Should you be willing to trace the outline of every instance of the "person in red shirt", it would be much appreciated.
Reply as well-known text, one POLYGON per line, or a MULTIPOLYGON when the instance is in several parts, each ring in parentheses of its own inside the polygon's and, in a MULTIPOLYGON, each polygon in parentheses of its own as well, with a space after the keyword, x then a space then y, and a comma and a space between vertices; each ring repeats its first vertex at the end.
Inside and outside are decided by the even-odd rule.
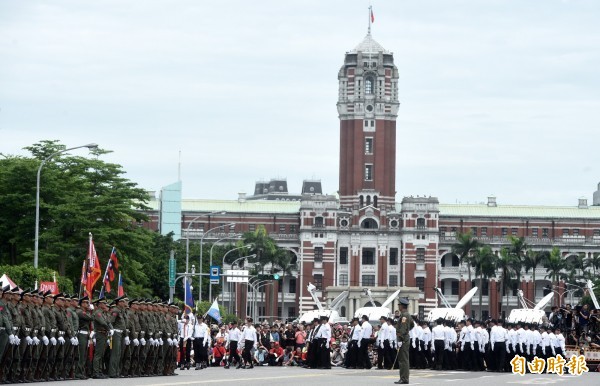
POLYGON ((216 345, 214 347, 212 351, 213 357, 213 366, 220 366, 221 362, 223 359, 225 355, 226 351, 221 341, 218 341, 216 345))
POLYGON ((283 362, 283 358, 284 352, 283 348, 280 346, 279 342, 274 342, 273 347, 269 352, 269 365, 274 366, 281 366, 283 362))

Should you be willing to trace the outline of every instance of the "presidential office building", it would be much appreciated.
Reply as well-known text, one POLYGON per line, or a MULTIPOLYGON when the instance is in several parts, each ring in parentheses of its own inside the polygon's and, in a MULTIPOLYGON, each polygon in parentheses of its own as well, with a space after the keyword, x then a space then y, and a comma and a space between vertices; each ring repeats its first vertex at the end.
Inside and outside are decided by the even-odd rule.
MULTIPOLYGON (((583 198, 570 207, 501 205, 494 196, 482 204, 442 204, 435 196, 408 196, 396 201, 396 120, 399 108, 398 91, 398 71, 392 54, 375 41, 370 33, 352 50, 347 52, 338 74, 339 92, 337 107, 340 123, 340 159, 338 192, 334 195, 325 194, 319 180, 305 180, 297 194, 290 193, 285 178, 257 182, 252 196, 240 193, 236 200, 182 199, 180 182, 167 186, 158 194, 151 195, 148 228, 197 242, 203 234, 205 242, 227 242, 262 225, 279 245, 294 254, 293 275, 284 277, 259 295, 258 310, 259 316, 292 318, 316 307, 306 288, 310 281, 318 288, 318 297, 328 302, 345 289, 351 294, 341 309, 342 316, 350 318, 358 308, 368 305, 362 289, 371 288, 375 302, 380 304, 399 287, 404 287, 411 300, 410 312, 423 314, 438 304, 434 287, 439 287, 451 304, 455 304, 475 283, 469 282, 467 267, 461 265, 451 250, 458 232, 470 232, 484 243, 491 245, 495 254, 509 244, 509 236, 523 237, 533 249, 559 248, 564 258, 589 257, 600 252, 600 184, 591 205, 583 198), (234 227, 217 227, 234 222, 234 227)), ((522 281, 509 292, 508 309, 518 307, 517 290, 522 289, 527 300, 541 299, 545 286, 550 284, 543 267, 536 270, 536 283, 532 282, 532 271, 523 274, 522 281)), ((497 317, 507 310, 498 281, 493 279, 482 284, 482 309, 484 316, 497 317)), ((248 313, 247 302, 248 290, 245 285, 226 286, 222 295, 225 304, 241 316, 248 313)), ((466 309, 468 314, 478 313, 479 302, 477 295, 466 309)), ((563 303, 568 297, 560 287, 556 295, 563 303)), ((398 308, 395 300, 391 308, 398 308)))

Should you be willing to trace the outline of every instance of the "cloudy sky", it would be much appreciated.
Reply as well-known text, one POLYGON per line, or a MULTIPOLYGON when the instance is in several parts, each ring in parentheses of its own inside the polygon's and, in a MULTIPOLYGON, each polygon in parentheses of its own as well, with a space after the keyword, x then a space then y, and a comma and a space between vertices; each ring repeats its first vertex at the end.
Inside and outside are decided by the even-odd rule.
MULTIPOLYGON (((325 191, 335 193, 338 184, 339 126, 336 108, 337 74, 346 52, 358 44, 366 33, 368 0, 316 1, 166 1, 34 1, 0 0, 0 154, 23 154, 23 147, 44 139, 58 139, 70 147, 95 142, 114 152, 106 159, 123 165, 129 179, 152 191, 177 180, 178 155, 181 150, 184 198, 235 198, 240 191, 252 193, 255 180, 286 176, 291 191, 299 191, 303 178, 321 178, 325 191)), ((400 111, 398 119, 397 198, 407 195, 436 195, 444 203, 484 201, 489 194, 496 194, 499 203, 575 205, 580 195, 590 198, 600 178, 600 1, 522 0, 374 0, 373 38, 393 53, 399 72, 400 111)))

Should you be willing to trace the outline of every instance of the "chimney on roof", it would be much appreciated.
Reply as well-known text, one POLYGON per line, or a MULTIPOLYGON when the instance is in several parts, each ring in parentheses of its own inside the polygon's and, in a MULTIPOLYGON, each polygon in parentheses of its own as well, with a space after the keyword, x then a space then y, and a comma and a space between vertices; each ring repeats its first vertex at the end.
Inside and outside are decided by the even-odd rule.
POLYGON ((581 209, 587 209, 588 207, 587 198, 584 197, 580 197, 578 201, 578 208, 581 209))
POLYGON ((245 192, 242 192, 238 193, 238 201, 239 203, 243 203, 246 202, 246 194, 245 192))
POLYGON ((487 205, 489 207, 497 207, 496 197, 492 195, 490 196, 488 196, 488 200, 487 205))
POLYGON ((596 206, 600 206, 600 182, 598 185, 598 190, 593 193, 593 205, 596 206))

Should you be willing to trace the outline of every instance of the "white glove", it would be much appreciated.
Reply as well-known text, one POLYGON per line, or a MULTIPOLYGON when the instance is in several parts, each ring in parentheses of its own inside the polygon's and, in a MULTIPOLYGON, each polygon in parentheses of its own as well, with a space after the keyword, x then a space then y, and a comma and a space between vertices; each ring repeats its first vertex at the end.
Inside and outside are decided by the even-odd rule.
POLYGON ((357 342, 357 347, 359 347, 360 349, 361 343, 359 339, 357 342))
POLYGON ((56 347, 57 342, 56 338, 52 337, 50 340, 50 341, 54 347, 55 345, 56 347))
POLYGON ((527 350, 526 351, 527 355, 530 355, 530 351, 529 346, 527 346, 527 350))
POLYGON ((151 346, 154 346, 154 339, 152 338, 151 337, 148 341, 151 346))
POLYGON ((90 339, 93 339, 95 335, 95 333, 96 332, 92 331, 89 336, 90 339))
POLYGON ((71 345, 75 345, 75 338, 73 337, 69 339, 71 340, 70 341, 71 345))
POLYGON ((49 343, 49 338, 48 340, 47 336, 43 336, 42 340, 43 344, 47 346, 49 343))
POLYGON ((92 340, 92 341, 95 347, 96 343, 96 338, 95 338, 93 339, 92 340))
POLYGON ((509 346, 506 346, 506 352, 509 353, 510 353, 510 351, 509 346))
POLYGON ((412 343, 412 347, 415 348, 416 348, 416 343, 413 339, 412 343))
POLYGON ((38 337, 34 337, 33 340, 33 344, 35 345, 39 345, 40 343, 40 341, 38 337))
POLYGON ((140 339, 140 344, 143 346, 147 345, 146 344, 146 340, 143 338, 140 339))
POLYGON ((130 339, 127 335, 124 339, 124 344, 127 345, 125 346, 130 345, 130 339))
POLYGON ((398 348, 401 348, 403 344, 402 340, 401 342, 400 340, 398 343, 398 348))
POLYGON ((110 346, 110 339, 107 339, 106 344, 109 348, 110 346))
POLYGON ((554 356, 556 356, 556 354, 554 346, 551 346, 552 354, 554 356))
POLYGON ((109 332, 109 336, 113 336, 114 334, 114 329, 111 329, 109 332))
MULTIPOLYGON (((480 353, 484 353, 485 351, 484 347, 480 346, 479 349, 480 353)), ((509 352, 508 346, 507 348, 507 352, 509 352)))
POLYGON ((28 336, 24 339, 26 339, 28 345, 32 345, 33 341, 31 337, 29 336, 28 336))
POLYGON ((14 345, 15 340, 15 336, 12 334, 10 334, 9 337, 9 341, 11 345, 14 345))
POLYGON ((93 312, 94 308, 93 304, 89 304, 89 307, 88 307, 91 312, 92 310, 93 312))
POLYGON ((60 336, 58 339, 58 343, 61 345, 62 345, 66 342, 65 341, 64 337, 60 336))
POLYGON ((174 341, 174 345, 177 347, 179 347, 179 341, 174 341))
POLYGON ((133 342, 134 346, 139 346, 140 342, 136 337, 134 340, 133 338, 133 342))
POLYGON ((547 354, 545 352, 545 346, 542 346, 542 351, 543 355, 547 354))
POLYGON ((20 345, 21 339, 17 337, 15 337, 15 341, 16 345, 20 345))
POLYGON ((464 351, 465 343, 466 342, 462 342, 461 347, 461 351, 464 351))
POLYGON ((159 338, 158 342, 159 340, 159 345, 162 346, 163 345, 163 341, 162 338, 159 338))
POLYGON ((173 344, 173 340, 170 338, 168 338, 167 341, 169 346, 172 346, 173 344))

